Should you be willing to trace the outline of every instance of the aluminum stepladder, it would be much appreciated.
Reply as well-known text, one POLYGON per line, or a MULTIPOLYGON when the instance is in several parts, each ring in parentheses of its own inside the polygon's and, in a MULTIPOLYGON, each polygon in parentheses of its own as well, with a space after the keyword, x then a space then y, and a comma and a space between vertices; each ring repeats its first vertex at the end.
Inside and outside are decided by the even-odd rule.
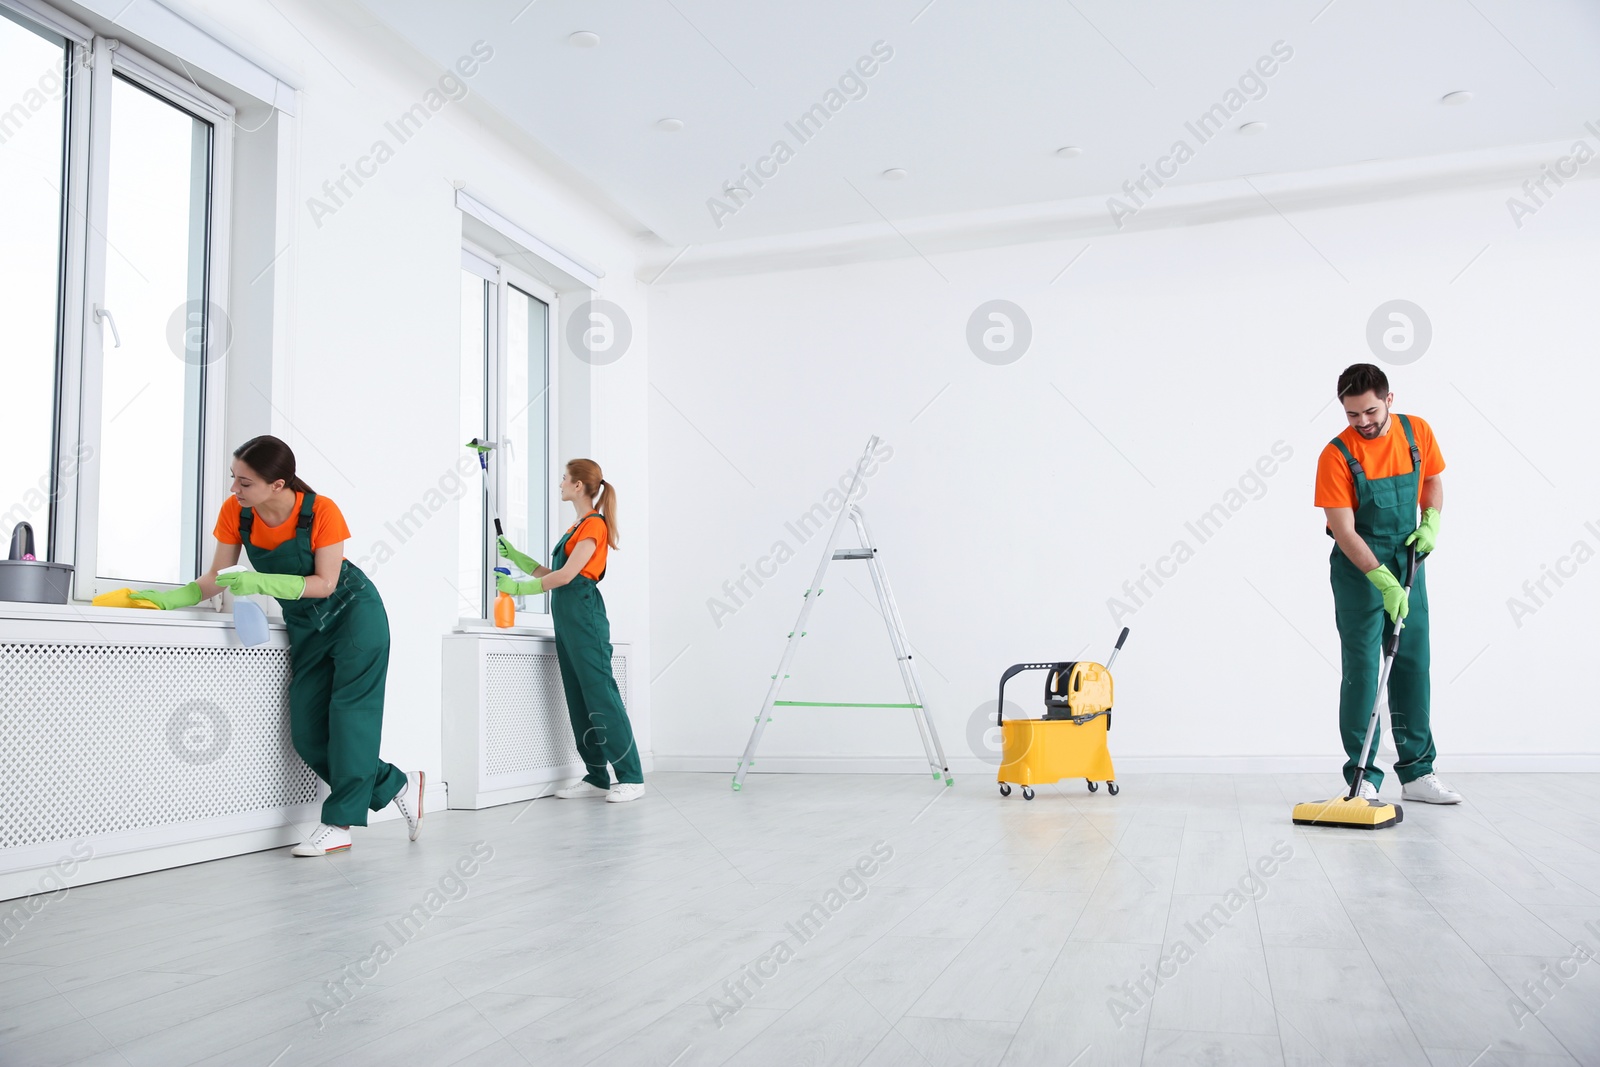
POLYGON ((900 613, 862 509, 852 502, 863 479, 865 467, 881 439, 874 434, 857 464, 845 505, 836 519, 812 582, 805 594, 795 627, 790 634, 732 782, 733 791, 740 791, 774 707, 910 708, 916 721, 933 779, 943 778, 945 786, 954 785, 944 753, 931 718, 900 613), (907 703, 871 703, 847 701, 788 701, 778 699, 796 654, 815 601, 823 591, 822 583, 831 561, 864 560, 874 586, 907 697, 907 703), (847 518, 855 525, 861 547, 839 549, 838 545, 847 518))

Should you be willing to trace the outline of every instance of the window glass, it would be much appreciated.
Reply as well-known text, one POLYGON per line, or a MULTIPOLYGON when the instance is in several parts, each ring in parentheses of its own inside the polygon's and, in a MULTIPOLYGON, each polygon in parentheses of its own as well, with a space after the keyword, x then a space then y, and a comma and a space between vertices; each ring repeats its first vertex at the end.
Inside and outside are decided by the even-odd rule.
MULTIPOLYGON (((548 305, 515 287, 508 287, 506 358, 506 427, 505 472, 506 498, 503 521, 510 540, 539 562, 549 565, 549 516, 550 498, 548 440, 549 413, 548 334, 548 305)), ((519 598, 519 609, 547 611, 547 596, 519 598)))
POLYGON ((66 139, 66 43, 8 17, 0 8, 0 202, 6 214, 0 245, 0 356, 3 360, 5 411, 0 420, 0 538, 8 539, 16 523, 27 521, 33 527, 36 557, 48 558, 56 478, 52 478, 62 251, 62 180, 66 139))
POLYGON ((120 76, 113 79, 109 150, 104 304, 116 324, 98 330, 102 349, 97 570, 100 577, 135 584, 188 582, 203 566, 198 549, 203 374, 207 360, 206 283, 208 198, 212 131, 210 125, 120 76))

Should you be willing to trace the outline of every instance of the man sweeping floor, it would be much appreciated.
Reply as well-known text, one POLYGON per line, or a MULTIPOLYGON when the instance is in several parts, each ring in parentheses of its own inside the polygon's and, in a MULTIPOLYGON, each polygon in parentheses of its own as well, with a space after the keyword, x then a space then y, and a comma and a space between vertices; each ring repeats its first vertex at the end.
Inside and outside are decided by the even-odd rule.
MULTIPOLYGON (((1381 649, 1399 619, 1405 618, 1404 637, 1390 672, 1387 692, 1397 758, 1394 768, 1406 801, 1440 804, 1457 804, 1463 799, 1434 773, 1435 748, 1430 725, 1430 658, 1426 574, 1419 572, 1408 594, 1405 571, 1409 545, 1422 555, 1434 551, 1443 503, 1442 473, 1446 466, 1430 426, 1421 418, 1392 412, 1394 398, 1384 371, 1372 364, 1355 364, 1341 373, 1336 388, 1349 424, 1319 455, 1314 502, 1326 512, 1326 528, 1337 544, 1330 557, 1331 578, 1342 657, 1340 728, 1347 759, 1343 770, 1347 785, 1354 779, 1378 683, 1381 649)), ((1376 798, 1384 773, 1375 767, 1378 745, 1375 735, 1359 796, 1376 798)))

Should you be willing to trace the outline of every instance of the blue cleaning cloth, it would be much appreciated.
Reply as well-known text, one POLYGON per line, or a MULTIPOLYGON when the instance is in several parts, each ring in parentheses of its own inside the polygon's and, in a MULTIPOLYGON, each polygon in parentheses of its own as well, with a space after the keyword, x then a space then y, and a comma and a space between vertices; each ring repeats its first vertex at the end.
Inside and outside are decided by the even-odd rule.
POLYGON ((249 647, 264 644, 269 640, 269 629, 267 616, 262 608, 254 602, 237 598, 234 602, 234 627, 242 645, 249 647))

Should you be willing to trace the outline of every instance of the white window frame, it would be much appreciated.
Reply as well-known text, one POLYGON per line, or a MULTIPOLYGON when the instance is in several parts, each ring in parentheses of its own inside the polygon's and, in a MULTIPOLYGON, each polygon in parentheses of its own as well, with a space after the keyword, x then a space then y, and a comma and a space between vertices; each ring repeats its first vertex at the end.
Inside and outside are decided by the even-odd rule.
MULTIPOLYGON (((496 393, 495 374, 496 354, 499 350, 500 277, 499 267, 492 256, 487 256, 464 246, 460 257, 462 269, 491 284, 496 313, 488 316, 485 328, 485 366, 483 370, 483 385, 486 408, 496 393)), ((489 517, 489 500, 486 492, 481 490, 462 498, 476 501, 480 536, 479 559, 493 561, 496 551, 488 532, 492 528, 489 517)), ((478 595, 483 614, 462 618, 462 622, 486 620, 492 610, 488 573, 492 571, 492 565, 481 567, 478 595)), ((492 410, 485 414, 484 430, 487 440, 494 440, 492 410)), ((487 461, 490 478, 497 477, 499 466, 491 452, 487 461)), ((498 489, 492 485, 487 491, 494 494, 495 501, 501 499, 498 489)))
POLYGON ((81 397, 84 378, 81 353, 86 333, 83 327, 86 308, 92 319, 92 310, 84 295, 88 198, 86 165, 71 162, 88 159, 91 94, 86 90, 93 56, 93 34, 88 27, 40 5, 7 2, 9 8, 65 37, 71 48, 68 65, 71 72, 66 115, 65 148, 68 160, 62 192, 65 221, 61 254, 60 335, 57 354, 57 385, 52 469, 53 473, 50 559, 74 566, 74 598, 90 599, 77 584, 76 556, 77 496, 82 464, 66 458, 80 456, 81 397))
MULTIPOLYGON (((83 602, 113 583, 97 581, 97 571, 102 334, 93 312, 104 291, 105 162, 109 128, 95 129, 96 101, 105 115, 114 76, 119 74, 162 99, 211 123, 213 133, 207 228, 206 298, 225 315, 231 315, 228 286, 234 243, 230 232, 233 192, 235 107, 230 101, 196 85, 190 69, 206 72, 201 76, 220 93, 265 105, 291 119, 297 111, 295 86, 172 9, 158 4, 121 4, 113 15, 92 3, 69 15, 49 0, 0 0, 0 6, 64 40, 69 46, 60 267, 48 559, 74 566, 73 599, 83 602), (154 52, 175 57, 181 74, 128 44, 129 39, 146 43, 154 52)), ((186 476, 196 480, 194 526, 183 535, 194 549, 197 572, 209 565, 211 520, 227 495, 226 482, 213 474, 225 465, 228 360, 218 358, 201 370, 199 424, 186 427, 186 476)), ((274 191, 278 211, 284 210, 284 190, 274 191)))
MULTIPOLYGON (((95 307, 105 305, 105 238, 109 191, 110 124, 95 117, 109 115, 113 76, 122 76, 160 98, 211 123, 213 131, 207 228, 206 299, 226 317, 229 306, 229 266, 234 108, 229 103, 177 76, 116 39, 96 36, 87 46, 76 40, 75 75, 89 74, 87 90, 74 85, 69 121, 68 212, 60 400, 57 415, 57 456, 67 456, 85 448, 86 460, 70 467, 58 463, 57 560, 74 565, 74 598, 81 601, 125 585, 129 579, 102 578, 97 574, 102 406, 102 369, 111 330, 95 320, 95 307), (66 530, 74 531, 69 543, 58 540, 66 530)), ((197 433, 195 514, 188 517, 197 575, 205 570, 210 528, 206 518, 217 513, 225 493, 211 473, 225 444, 226 359, 213 359, 201 370, 201 425, 188 431, 197 433)), ((151 588, 171 588, 165 583, 150 583, 151 588)))
MULTIPOLYGON (((547 304, 546 329, 546 353, 548 373, 546 435, 546 527, 541 545, 522 547, 533 557, 542 559, 560 529, 559 469, 558 444, 559 351, 557 333, 560 316, 559 294, 547 284, 505 262, 502 258, 470 241, 462 241, 462 267, 493 284, 494 308, 488 322, 488 365, 485 376, 485 388, 488 398, 488 440, 504 441, 508 421, 507 402, 503 383, 507 380, 508 288, 515 288, 547 304)), ((497 462, 491 452, 489 471, 495 501, 507 499, 505 465, 497 462)), ((497 556, 487 502, 483 503, 480 521, 488 560, 497 556)), ((460 620, 465 623, 486 621, 492 611, 492 586, 485 573, 482 599, 487 608, 484 616, 460 620)), ((548 599, 544 598, 540 607, 530 609, 548 617, 548 599)))

